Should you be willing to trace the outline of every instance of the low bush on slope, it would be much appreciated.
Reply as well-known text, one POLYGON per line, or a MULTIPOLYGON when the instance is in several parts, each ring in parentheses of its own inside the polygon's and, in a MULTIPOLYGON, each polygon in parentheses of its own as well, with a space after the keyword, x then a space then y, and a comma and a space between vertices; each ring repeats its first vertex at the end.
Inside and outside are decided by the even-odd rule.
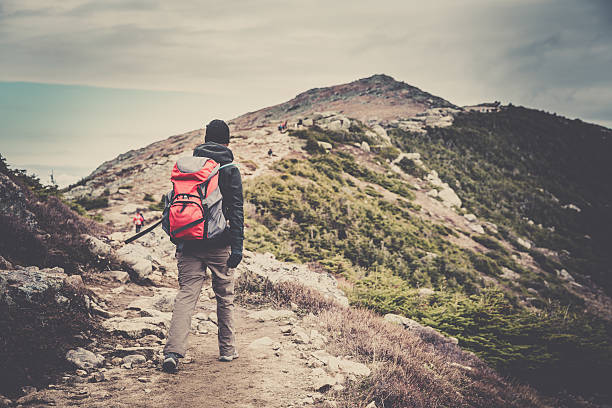
POLYGON ((83 265, 97 262, 96 258, 92 256, 80 234, 90 234, 101 230, 101 226, 75 213, 61 200, 61 196, 56 187, 43 186, 38 178, 28 175, 22 170, 9 170, 4 158, 0 155, 0 237, 0 255, 14 263, 24 265, 34 265, 42 267, 61 267, 69 274, 80 273, 83 265))
POLYGON ((292 303, 296 303, 301 311, 315 313, 319 325, 316 329, 323 329, 326 337, 331 340, 328 346, 332 354, 342 356, 349 355, 369 365, 373 373, 364 380, 349 383, 347 390, 337 392, 329 391, 340 407, 363 407, 373 400, 380 407, 390 408, 417 407, 543 407, 549 405, 530 388, 513 384, 500 376, 476 357, 449 343, 436 342, 434 338, 423 339, 418 333, 388 322, 368 310, 341 307, 312 290, 303 286, 288 282, 274 284, 243 273, 237 281, 237 294, 240 301, 250 303, 272 302, 276 306, 288 307, 292 303))
MULTIPOLYGON (((611 368, 610 331, 601 321, 579 314, 561 313, 559 308, 551 307, 538 314, 521 308, 511 295, 483 290, 482 274, 499 277, 503 266, 508 267, 526 277, 533 275, 516 264, 509 254, 492 240, 484 240, 492 249, 482 255, 452 245, 448 239, 454 232, 447 227, 428 222, 413 214, 410 188, 394 176, 378 173, 374 176, 347 153, 315 154, 307 160, 285 160, 275 165, 279 175, 252 180, 246 186, 246 198, 252 206, 247 229, 247 246, 254 250, 274 252, 280 259, 307 262, 316 261, 332 272, 344 275, 353 286, 351 301, 382 313, 395 312, 408 316, 459 338, 461 345, 475 352, 503 372, 555 389, 566 387, 585 391, 602 390, 601 374, 611 368), (386 197, 367 195, 372 186, 391 186, 397 194, 386 197), (430 298, 419 296, 416 287, 434 287, 438 294, 430 298), (359 187, 349 175, 369 184, 359 187)), ((562 286, 553 278, 539 300, 543 309, 550 300, 571 298, 562 286)))
POLYGON ((83 341, 76 337, 90 328, 92 322, 86 307, 85 291, 62 284, 63 274, 53 277, 59 270, 39 271, 37 267, 62 267, 67 274, 80 274, 90 266, 99 266, 97 257, 91 254, 80 234, 91 234, 102 229, 97 224, 76 214, 62 201, 56 188, 43 186, 37 178, 27 175, 24 171, 9 169, 0 155, 0 256, 14 264, 16 270, 4 271, 0 277, 0 394, 17 395, 19 387, 27 384, 46 385, 52 376, 67 368, 65 354, 68 349, 83 341), (28 265, 27 269, 17 265, 28 265))

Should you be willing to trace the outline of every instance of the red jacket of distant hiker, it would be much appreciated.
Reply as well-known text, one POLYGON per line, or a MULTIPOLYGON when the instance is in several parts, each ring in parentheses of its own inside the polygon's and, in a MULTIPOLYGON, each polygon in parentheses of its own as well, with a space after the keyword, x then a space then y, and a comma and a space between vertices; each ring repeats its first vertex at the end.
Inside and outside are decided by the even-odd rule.
POLYGON ((144 221, 144 219, 142 215, 139 214, 135 216, 134 215, 133 222, 136 225, 142 225, 142 224, 144 221))

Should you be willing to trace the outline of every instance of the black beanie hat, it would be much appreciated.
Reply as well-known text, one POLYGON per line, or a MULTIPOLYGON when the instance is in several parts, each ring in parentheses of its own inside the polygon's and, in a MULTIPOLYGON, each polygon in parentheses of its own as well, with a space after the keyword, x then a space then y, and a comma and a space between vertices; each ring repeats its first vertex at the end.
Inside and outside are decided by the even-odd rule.
POLYGON ((207 126, 206 124, 205 142, 213 142, 221 144, 229 144, 230 134, 229 128, 227 124, 222 120, 216 119, 211 121, 207 126))

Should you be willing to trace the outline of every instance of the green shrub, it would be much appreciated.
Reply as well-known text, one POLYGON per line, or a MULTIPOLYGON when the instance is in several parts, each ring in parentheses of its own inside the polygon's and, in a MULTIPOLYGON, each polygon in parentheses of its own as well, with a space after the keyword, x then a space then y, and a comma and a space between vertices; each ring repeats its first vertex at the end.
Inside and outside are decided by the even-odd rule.
POLYGON ((163 194, 159 202, 155 203, 149 205, 148 208, 153 211, 163 211, 165 207, 165 196, 164 198, 163 194))
POLYGON ((378 153, 381 157, 387 160, 392 161, 396 159, 399 155, 401 152, 399 149, 393 146, 384 146, 382 147, 381 147, 378 153))
POLYGON ((405 157, 400 160, 398 164, 401 169, 408 174, 412 175, 418 178, 424 179, 427 173, 424 169, 419 166, 412 160, 405 157))
POLYGON ((86 210, 90 210, 104 208, 108 207, 109 203, 108 197, 104 196, 98 197, 91 197, 83 196, 74 201, 75 203, 81 206, 86 210))

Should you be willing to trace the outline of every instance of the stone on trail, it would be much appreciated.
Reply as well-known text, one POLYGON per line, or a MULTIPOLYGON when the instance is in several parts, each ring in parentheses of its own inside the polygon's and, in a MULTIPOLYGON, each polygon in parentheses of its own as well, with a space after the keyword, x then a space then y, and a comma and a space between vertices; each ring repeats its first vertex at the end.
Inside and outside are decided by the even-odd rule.
POLYGON ((104 362, 104 357, 96 354, 90 351, 80 347, 76 349, 70 350, 66 353, 66 360, 70 362, 79 368, 85 370, 101 366, 104 362))
POLYGON ((142 319, 149 319, 147 318, 124 319, 119 317, 114 317, 103 322, 102 325, 105 329, 111 333, 118 334, 129 338, 136 339, 143 337, 150 334, 156 335, 157 337, 164 338, 165 334, 163 329, 142 319))
POLYGON ((145 364, 147 360, 146 359, 143 355, 137 354, 132 354, 124 357, 123 358, 123 363, 132 365, 132 367, 135 366, 145 364))
POLYGON ((315 391, 319 391, 324 392, 328 390, 336 384, 336 379, 327 374, 322 368, 315 368, 312 372, 313 388, 315 391))
POLYGON ((249 313, 248 317, 256 320, 260 322, 264 322, 268 321, 279 320, 288 318, 296 316, 294 312, 290 310, 283 310, 285 309, 277 310, 271 309, 268 309, 249 313))
POLYGON ((150 254, 142 247, 131 244, 122 247, 116 251, 115 255, 118 261, 122 263, 130 269, 132 270, 137 280, 142 281, 146 280, 153 271, 153 266, 150 258, 150 254))
POLYGON ((107 244, 101 240, 95 237, 85 234, 81 235, 82 239, 86 242, 88 247, 93 254, 98 256, 101 258, 105 258, 113 253, 111 246, 107 244))
POLYGON ((291 332, 294 337, 294 342, 298 344, 307 344, 311 341, 308 335, 304 329, 298 326, 294 326, 291 331, 291 332))
POLYGON ((262 337, 250 343, 247 349, 257 358, 263 359, 273 357, 276 349, 277 351, 281 346, 269 337, 262 337))
POLYGON ((137 310, 150 309, 154 309, 163 312, 172 312, 174 304, 174 300, 177 292, 175 289, 167 288, 160 288, 155 295, 148 297, 140 297, 129 304, 127 309, 137 310))
POLYGON ((371 371, 365 364, 349 360, 339 359, 338 362, 339 369, 346 375, 363 376, 370 376, 371 371))
POLYGON ((108 277, 114 280, 123 284, 127 283, 128 282, 130 278, 128 273, 124 271, 109 271, 105 273, 108 277))
POLYGON ((74 292, 78 292, 86 288, 83 282, 82 277, 79 275, 70 275, 64 279, 64 283, 65 287, 70 289, 70 290, 74 292))

